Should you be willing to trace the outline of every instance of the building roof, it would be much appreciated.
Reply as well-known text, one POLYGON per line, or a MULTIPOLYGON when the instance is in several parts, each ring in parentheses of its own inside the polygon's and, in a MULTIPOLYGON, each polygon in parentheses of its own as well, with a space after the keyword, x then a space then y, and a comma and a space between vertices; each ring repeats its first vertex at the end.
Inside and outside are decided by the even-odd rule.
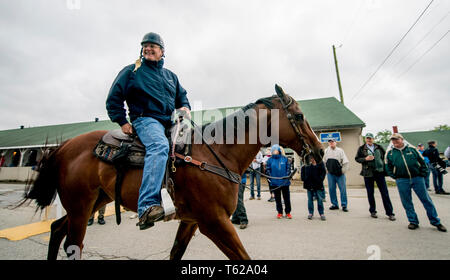
MULTIPOLYGON (((427 142, 431 140, 437 141, 437 148, 442 154, 449 145, 450 147, 450 130, 445 131, 428 131, 406 132, 399 132, 404 138, 407 142, 416 147, 420 143, 424 144, 425 148, 429 147, 428 146, 427 142)), ((389 143, 383 143, 381 144, 384 148, 388 148, 389 143)))
MULTIPOLYGON (((97 130, 109 130, 118 128, 118 125, 108 120, 93 122, 86 122, 55 125, 7 130, 0 131, 0 149, 32 148, 34 147, 51 146, 84 133, 97 130)), ((355 127, 364 127, 365 123, 333 96, 328 98, 323 98, 297 101, 305 115, 311 127, 316 130, 348 128, 355 127)), ((234 111, 242 107, 226 107, 217 109, 225 116, 225 113, 234 111)), ((214 110, 203 110, 203 119, 208 112, 212 112, 214 110)), ((196 112, 192 112, 192 117, 195 122, 195 116, 196 112)), ((208 118, 203 121, 208 122, 208 118)))
POLYGON ((325 98, 298 101, 300 106, 310 125, 314 130, 337 129, 357 127, 365 127, 365 123, 343 104, 333 97, 325 98))
POLYGON ((61 143, 66 140, 90 131, 115 129, 119 127, 107 119, 107 121, 74 123, 26 128, 0 131, 0 149, 9 148, 7 149, 18 148, 24 148, 41 147, 45 145, 50 146, 61 143))
POLYGON ((446 131, 429 131, 407 132, 400 132, 405 139, 412 145, 416 146, 420 143, 424 144, 426 149, 428 147, 427 142, 431 140, 437 141, 437 148, 442 154, 450 144, 450 130, 446 131))

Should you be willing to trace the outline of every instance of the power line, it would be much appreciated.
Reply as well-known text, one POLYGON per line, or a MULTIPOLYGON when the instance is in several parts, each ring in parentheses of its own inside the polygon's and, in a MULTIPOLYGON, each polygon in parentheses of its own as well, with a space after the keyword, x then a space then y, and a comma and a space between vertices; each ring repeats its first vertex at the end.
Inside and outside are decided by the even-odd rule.
POLYGON ((440 19, 425 35, 417 42, 413 48, 408 51, 408 53, 399 60, 393 67, 395 67, 402 62, 405 58, 409 56, 409 54, 416 49, 419 44, 424 41, 425 38, 428 37, 429 33, 430 35, 434 29, 445 20, 450 13, 450 11, 446 13, 445 16, 440 19))
POLYGON ((391 56, 404 39, 409 33, 417 23, 430 6, 433 2, 435 0, 431 0, 429 4, 427 6, 408 30, 402 37, 400 40, 394 47, 383 61, 377 68, 369 77, 360 88, 354 95, 352 98, 352 102, 358 95, 358 94, 362 92, 362 91, 365 87, 372 79, 381 68, 391 56))
POLYGON ((409 67, 401 74, 397 77, 397 79, 399 78, 411 70, 419 61, 435 47, 450 31, 449 29, 441 38, 437 41, 425 52, 409 67))

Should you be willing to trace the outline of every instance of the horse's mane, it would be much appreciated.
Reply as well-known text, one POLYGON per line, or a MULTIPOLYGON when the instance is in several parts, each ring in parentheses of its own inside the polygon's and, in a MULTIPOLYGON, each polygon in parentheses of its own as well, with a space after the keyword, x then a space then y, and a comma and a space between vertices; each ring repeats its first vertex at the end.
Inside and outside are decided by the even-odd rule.
POLYGON ((236 137, 237 133, 238 121, 242 122, 243 118, 245 122, 245 128, 247 132, 249 125, 249 116, 244 114, 250 109, 254 109, 258 104, 262 104, 269 110, 274 108, 273 100, 278 96, 274 95, 272 96, 258 99, 254 103, 252 102, 230 114, 219 120, 201 125, 202 134, 208 126, 213 126, 211 133, 213 137, 214 135, 215 129, 218 125, 222 125, 223 131, 223 137, 226 137, 227 128, 227 122, 233 121, 234 133, 234 137, 236 137))

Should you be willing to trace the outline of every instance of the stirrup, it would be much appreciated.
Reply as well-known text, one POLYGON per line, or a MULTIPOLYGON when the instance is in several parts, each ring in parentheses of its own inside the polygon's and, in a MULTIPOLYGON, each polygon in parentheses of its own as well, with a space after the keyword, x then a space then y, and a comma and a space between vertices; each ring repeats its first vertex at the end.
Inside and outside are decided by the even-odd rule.
POLYGON ((161 200, 162 198, 161 205, 164 210, 164 221, 168 221, 174 218, 176 211, 175 207, 171 198, 166 188, 162 188, 161 191, 161 200))

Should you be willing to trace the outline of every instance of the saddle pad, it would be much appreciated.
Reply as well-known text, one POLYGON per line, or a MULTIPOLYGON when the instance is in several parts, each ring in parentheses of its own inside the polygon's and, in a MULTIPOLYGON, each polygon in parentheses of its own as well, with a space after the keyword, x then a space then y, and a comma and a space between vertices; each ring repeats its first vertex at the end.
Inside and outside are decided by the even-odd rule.
MULTIPOLYGON (((93 151, 94 156, 105 162, 110 164, 114 164, 113 159, 115 155, 122 149, 118 146, 106 143, 102 140, 100 140, 95 147, 93 151)), ((145 151, 136 151, 131 148, 126 157, 126 162, 130 167, 143 168, 144 164, 145 151)))

